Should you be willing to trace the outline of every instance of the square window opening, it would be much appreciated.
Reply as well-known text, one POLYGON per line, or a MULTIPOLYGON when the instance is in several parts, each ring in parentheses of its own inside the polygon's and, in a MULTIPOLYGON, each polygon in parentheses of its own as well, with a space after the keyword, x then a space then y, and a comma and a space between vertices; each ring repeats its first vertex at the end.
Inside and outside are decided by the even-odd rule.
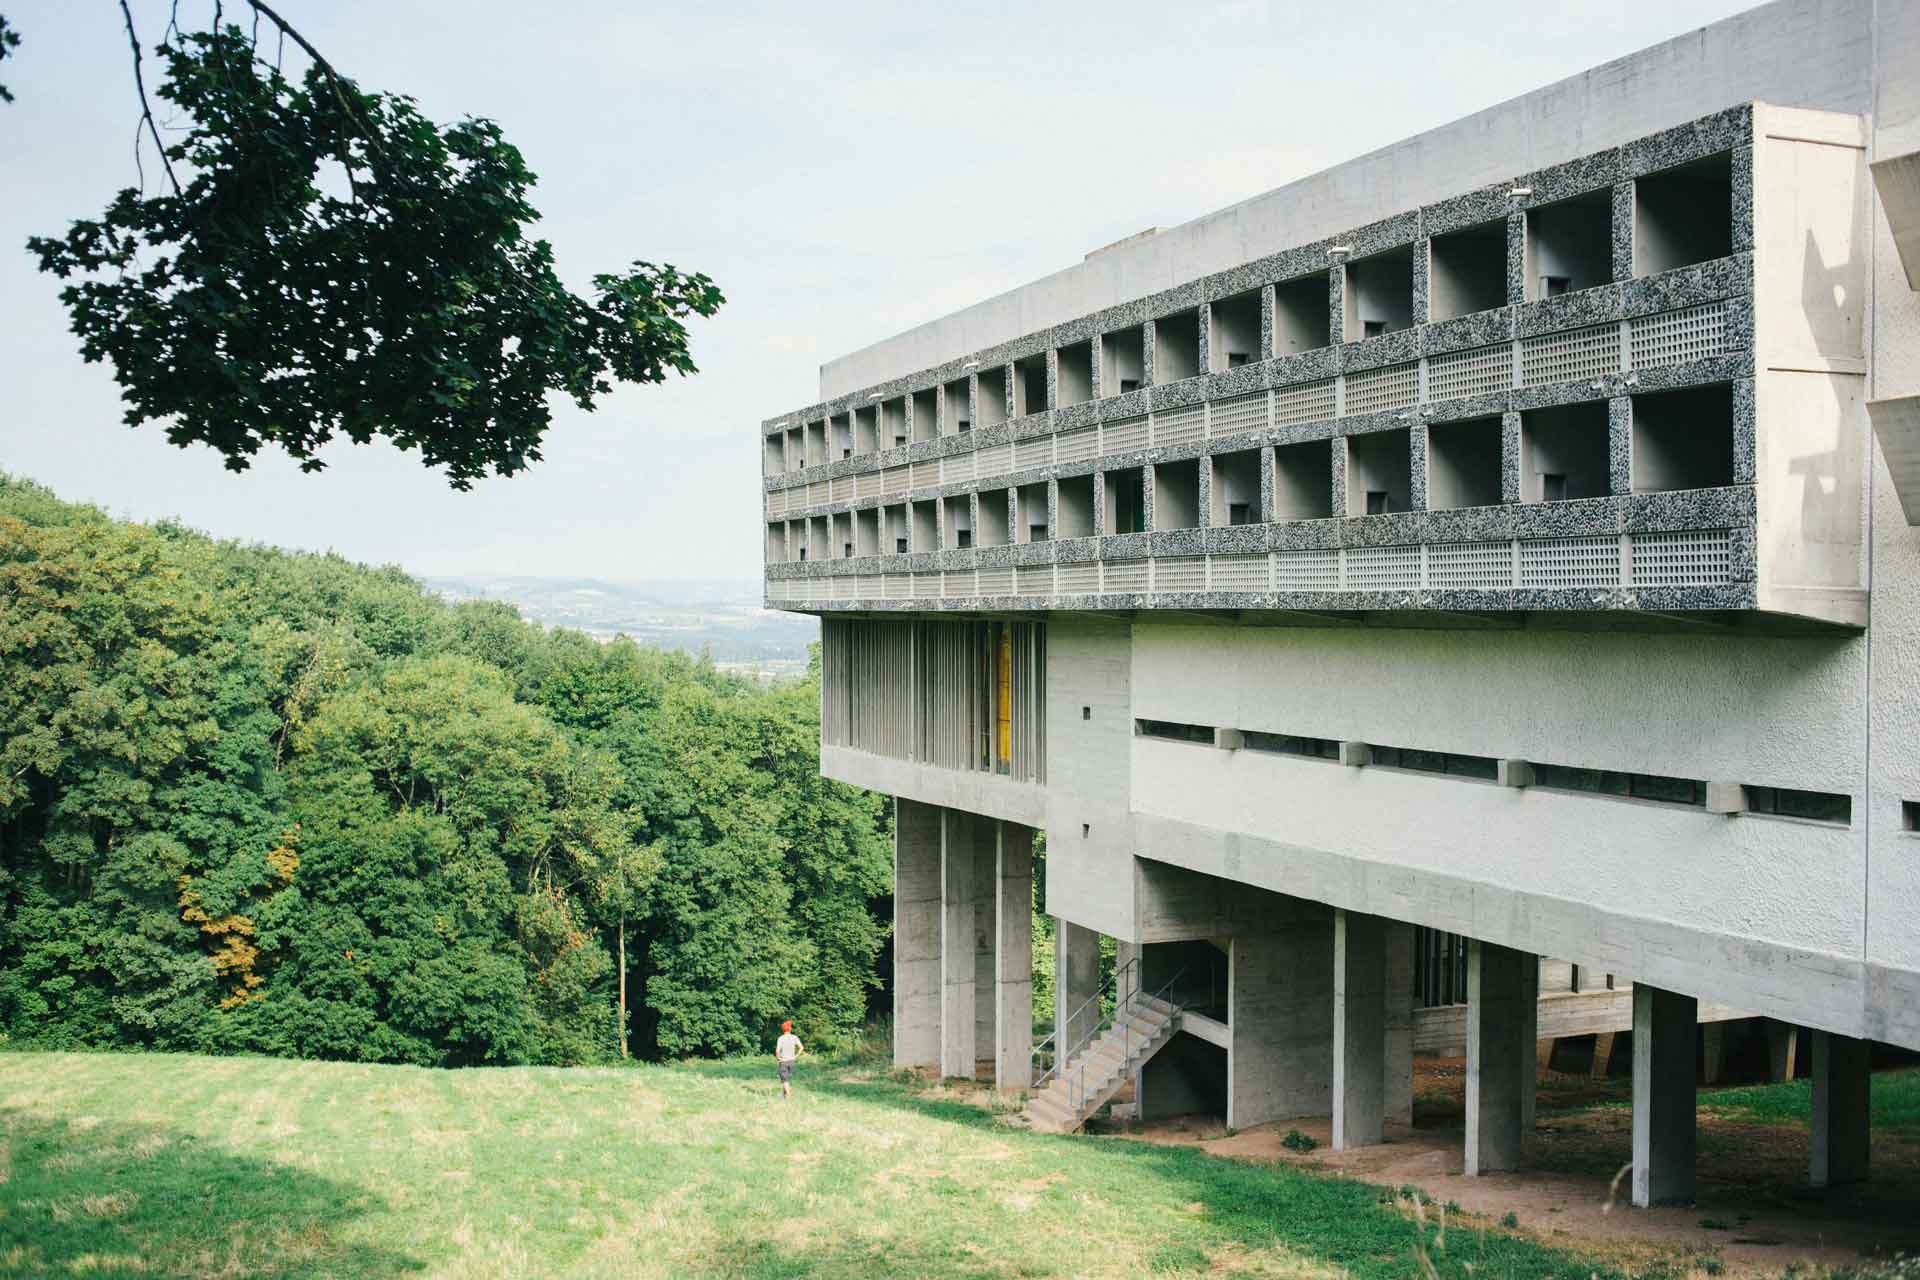
POLYGON ((1060 538, 1075 538, 1092 536, 1094 532, 1094 478, 1091 474, 1059 479, 1057 483, 1058 520, 1056 534, 1060 538))
POLYGON ((1349 262, 1346 268, 1345 327, 1348 341, 1381 335, 1409 328, 1414 322, 1412 310, 1413 252, 1411 245, 1349 262))
POLYGON ((1609 433, 1608 408, 1606 402, 1589 402, 1523 412, 1521 426, 1521 497, 1523 502, 1547 502, 1603 497, 1610 492, 1609 433))
POLYGON ((1059 404, 1063 406, 1087 402, 1093 398, 1093 343, 1089 340, 1060 347, 1057 354, 1059 404))
POLYGON ((1640 178, 1634 184, 1634 252, 1636 276, 1646 276, 1731 255, 1732 200, 1731 153, 1721 153, 1640 178))
POLYGON ((1101 390, 1103 397, 1122 394, 1139 389, 1144 381, 1144 327, 1137 325, 1104 335, 1101 339, 1101 390))
POLYGON ((1274 456, 1274 509, 1270 517, 1277 521, 1331 518, 1333 510, 1331 455, 1332 441, 1325 439, 1275 447, 1274 456))
POLYGON ((1248 364, 1265 357, 1260 350, 1261 291, 1256 290, 1210 303, 1208 310, 1210 321, 1210 365, 1214 373, 1248 364))
POLYGON ((1525 272, 1527 301, 1536 301, 1612 282, 1612 202, 1610 189, 1604 189, 1527 210, 1525 217, 1525 272))
POLYGON ((1199 320, 1197 311, 1187 311, 1154 321, 1154 384, 1163 385, 1199 375, 1199 320))
POLYGON ((1274 335, 1275 354, 1282 356, 1327 347, 1331 341, 1330 280, 1325 272, 1278 283, 1275 288, 1274 335))
POLYGON ((1507 224, 1503 218, 1433 237, 1430 243, 1430 319, 1438 321, 1503 307, 1507 301, 1507 224))
POLYGON ((971 393, 969 379, 963 378, 947 383, 942 389, 942 424, 940 429, 942 434, 953 435, 968 432, 972 427, 971 393))
POLYGON ((1154 467, 1153 525, 1156 530, 1199 528, 1199 459, 1159 464, 1154 467))
POLYGON ((1104 535, 1144 532, 1145 528, 1145 502, 1143 469, 1136 467, 1104 473, 1104 535))
POLYGON ((983 547, 1003 546, 1009 543, 1009 509, 1011 490, 991 490, 981 492, 979 498, 975 545, 983 547))
POLYGON ((1047 358, 1044 352, 1017 360, 1014 366, 1015 381, 1014 386, 1015 399, 1014 416, 1023 416, 1046 411, 1049 407, 1047 368, 1047 358))
POLYGON ((983 368, 978 375, 978 394, 974 425, 980 428, 996 426, 1006 421, 1008 416, 1008 397, 1007 368, 1003 366, 996 366, 990 369, 983 368))
POLYGON ((1405 427, 1348 437, 1348 514, 1355 516, 1410 511, 1410 433, 1405 427))
POLYGON ((1632 397, 1632 489, 1637 493, 1697 489, 1724 486, 1733 483, 1732 434, 1732 388, 1727 383, 1713 386, 1632 397))
POLYGON ((1234 526, 1259 522, 1260 480, 1259 450, 1244 450, 1237 452, 1217 455, 1212 458, 1211 513, 1210 523, 1215 526, 1234 526))
POLYGON ((1497 416, 1429 426, 1428 505, 1430 510, 1451 509, 1500 505, 1501 495, 1502 453, 1502 422, 1497 416))

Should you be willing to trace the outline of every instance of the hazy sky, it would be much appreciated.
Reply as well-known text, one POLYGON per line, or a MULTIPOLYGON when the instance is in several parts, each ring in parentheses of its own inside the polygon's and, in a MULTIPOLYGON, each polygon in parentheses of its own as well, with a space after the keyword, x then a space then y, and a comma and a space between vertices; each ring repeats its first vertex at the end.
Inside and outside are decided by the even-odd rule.
MULTIPOLYGON (((17 101, 0 112, 0 468, 140 520, 170 515, 215 533, 399 564, 414 572, 582 575, 618 580, 759 574, 757 420, 814 401, 820 362, 1078 261, 1086 251, 1152 225, 1169 226, 1750 6, 1745 0, 1288 4, 1253 0, 1035 5, 526 3, 501 0, 283 0, 277 6, 341 69, 369 88, 409 93, 442 122, 470 113, 497 119, 541 179, 533 197, 570 285, 640 257, 712 274, 730 302, 693 334, 700 375, 660 387, 619 390, 590 416, 563 405, 533 471, 457 494, 409 453, 336 443, 317 477, 270 453, 236 476, 209 449, 175 450, 156 426, 126 429, 109 371, 81 362, 52 278, 38 276, 23 241, 100 211, 116 188, 133 183, 134 98, 118 6, 109 0, 0 0, 25 42, 0 68, 17 101)), ((168 5, 133 0, 145 43, 157 41, 168 5)), ((204 22, 211 0, 181 0, 182 16, 204 22)))

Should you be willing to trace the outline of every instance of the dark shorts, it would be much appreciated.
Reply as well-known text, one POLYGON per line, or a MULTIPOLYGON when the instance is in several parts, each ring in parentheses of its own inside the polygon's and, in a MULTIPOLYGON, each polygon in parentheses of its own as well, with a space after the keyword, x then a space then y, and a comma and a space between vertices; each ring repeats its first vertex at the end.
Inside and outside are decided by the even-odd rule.
POLYGON ((784 1084, 789 1083, 792 1077, 794 1066, 793 1061, 780 1061, 778 1065, 779 1081, 784 1084))

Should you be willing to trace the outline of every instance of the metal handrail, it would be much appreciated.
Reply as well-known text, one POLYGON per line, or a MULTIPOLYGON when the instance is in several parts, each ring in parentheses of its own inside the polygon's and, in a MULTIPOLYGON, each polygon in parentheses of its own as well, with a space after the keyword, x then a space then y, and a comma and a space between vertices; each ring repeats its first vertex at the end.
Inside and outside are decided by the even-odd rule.
MULTIPOLYGON (((1184 966, 1152 994, 1143 993, 1136 981, 1128 991, 1125 979, 1130 975, 1137 976, 1137 956, 1117 970, 1114 977, 1115 1004, 1111 1015, 1103 1015, 1089 1032, 1080 1038, 1066 1055, 1055 1054, 1044 1072, 1036 1075, 1035 1088, 1045 1087, 1058 1077, 1067 1082, 1067 1102, 1074 1114, 1078 1115, 1088 1096, 1086 1081, 1087 1064, 1081 1053, 1086 1046, 1117 1024, 1121 1030, 1122 1068, 1133 1059, 1131 1012, 1146 1000, 1162 1001, 1171 1005, 1168 995, 1187 972, 1184 966), (1069 1062, 1076 1062, 1071 1075, 1062 1076, 1062 1067, 1069 1062)), ((1035 1050, 1036 1058, 1059 1036, 1060 1027, 1035 1050)), ((1106 994, 1105 988, 1093 998, 1081 1005, 1075 1016, 1106 994)))
POLYGON ((1114 992, 1116 1010, 1121 1003, 1120 991, 1126 988, 1123 978, 1137 970, 1138 959, 1137 955, 1118 968, 1111 979, 1077 1007, 1033 1049, 1033 1058, 1036 1069, 1033 1073, 1033 1089, 1044 1088, 1057 1075, 1062 1065, 1071 1060, 1109 1025, 1107 1014, 1101 1014, 1092 1019, 1090 1030, 1062 1051, 1057 1042, 1063 1032, 1074 1025, 1088 1009, 1102 1007, 1110 989, 1114 992))

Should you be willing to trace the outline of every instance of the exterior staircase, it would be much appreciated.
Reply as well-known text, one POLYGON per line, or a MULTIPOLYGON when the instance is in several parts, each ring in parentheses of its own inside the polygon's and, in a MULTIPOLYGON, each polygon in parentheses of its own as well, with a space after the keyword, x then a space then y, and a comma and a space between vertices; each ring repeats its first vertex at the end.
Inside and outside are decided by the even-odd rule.
MULTIPOLYGON (((1154 995, 1139 991, 1131 961, 1115 978, 1116 998, 1111 1016, 1092 1019, 1092 1029, 1062 1051, 1056 1042, 1058 1031, 1036 1048, 1035 1086, 1024 1114, 1029 1128, 1037 1132, 1068 1133, 1076 1131, 1176 1035, 1180 1028, 1181 1009, 1165 997, 1171 983, 1154 995)), ((1104 1002, 1098 994, 1088 1004, 1096 1011, 1104 1002)), ((1069 1017, 1068 1027, 1082 1020, 1069 1017)))

